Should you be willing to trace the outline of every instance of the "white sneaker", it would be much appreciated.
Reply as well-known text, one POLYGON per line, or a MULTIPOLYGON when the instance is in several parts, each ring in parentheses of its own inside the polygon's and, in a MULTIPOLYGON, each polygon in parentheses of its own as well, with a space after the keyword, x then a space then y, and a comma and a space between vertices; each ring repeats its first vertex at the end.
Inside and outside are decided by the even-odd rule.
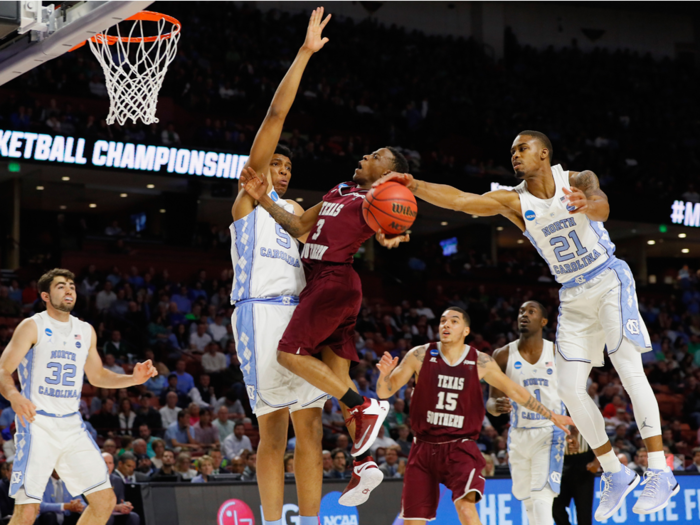
POLYGON ((354 461, 351 480, 343 492, 339 500, 340 504, 346 506, 357 506, 365 503, 368 499, 372 490, 378 486, 382 481, 384 476, 374 460, 370 456, 361 461, 354 461))

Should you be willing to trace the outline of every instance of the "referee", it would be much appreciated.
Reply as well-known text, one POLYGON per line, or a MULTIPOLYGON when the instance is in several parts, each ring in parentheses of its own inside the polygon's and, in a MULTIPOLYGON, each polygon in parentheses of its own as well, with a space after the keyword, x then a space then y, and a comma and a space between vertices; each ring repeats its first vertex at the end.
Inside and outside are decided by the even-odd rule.
POLYGON ((576 428, 571 428, 571 435, 567 437, 565 451, 564 463, 561 482, 561 488, 559 496, 554 499, 553 508, 553 517, 556 525, 572 525, 566 510, 573 498, 575 503, 578 525, 592 525, 592 509, 594 494, 595 473, 598 469, 599 464, 589 446, 576 428))

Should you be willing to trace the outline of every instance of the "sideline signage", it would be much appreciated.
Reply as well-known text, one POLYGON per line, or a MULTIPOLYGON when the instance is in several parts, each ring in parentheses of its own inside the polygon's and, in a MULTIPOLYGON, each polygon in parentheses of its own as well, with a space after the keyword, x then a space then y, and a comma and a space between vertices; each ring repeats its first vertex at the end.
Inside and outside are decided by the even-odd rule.
POLYGON ((23 159, 42 162, 112 169, 134 170, 231 179, 237 179, 249 156, 221 152, 140 144, 125 142, 101 140, 91 141, 77 137, 8 130, 0 130, 0 157, 10 159, 23 159))

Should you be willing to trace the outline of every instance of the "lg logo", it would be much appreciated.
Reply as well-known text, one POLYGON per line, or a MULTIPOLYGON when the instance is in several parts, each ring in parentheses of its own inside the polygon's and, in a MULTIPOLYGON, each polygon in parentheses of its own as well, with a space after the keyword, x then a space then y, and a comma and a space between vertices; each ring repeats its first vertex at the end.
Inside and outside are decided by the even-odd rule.
POLYGON ((242 501, 235 499, 230 499, 223 503, 218 511, 217 520, 218 525, 255 525, 253 513, 249 507, 242 501))

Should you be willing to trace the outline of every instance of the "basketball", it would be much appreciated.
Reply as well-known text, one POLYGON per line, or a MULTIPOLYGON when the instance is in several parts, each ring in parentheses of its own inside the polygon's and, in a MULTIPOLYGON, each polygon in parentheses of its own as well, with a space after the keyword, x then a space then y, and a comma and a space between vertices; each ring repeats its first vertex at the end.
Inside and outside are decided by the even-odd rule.
POLYGON ((363 216, 368 225, 376 231, 391 235, 402 234, 413 224, 417 215, 417 203, 411 191, 403 185, 395 182, 387 182, 369 190, 362 207, 363 216))

